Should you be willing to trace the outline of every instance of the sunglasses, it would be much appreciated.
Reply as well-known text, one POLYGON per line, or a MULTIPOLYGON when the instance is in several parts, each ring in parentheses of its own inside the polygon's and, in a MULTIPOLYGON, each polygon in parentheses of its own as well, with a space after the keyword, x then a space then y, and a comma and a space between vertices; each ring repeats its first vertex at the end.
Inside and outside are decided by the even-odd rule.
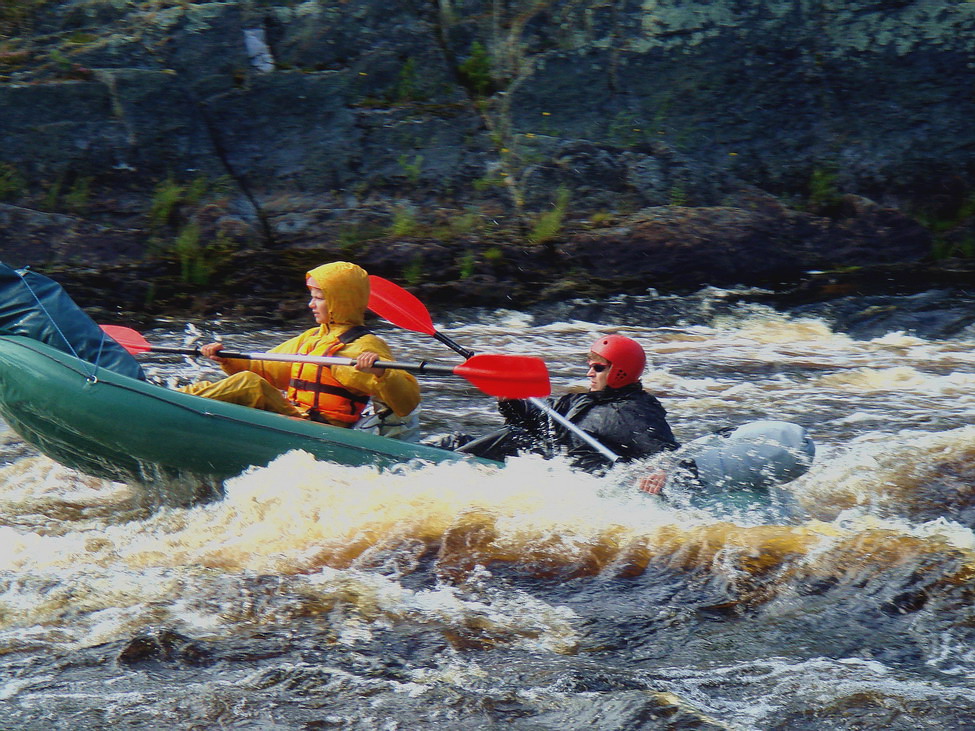
POLYGON ((597 363, 588 363, 588 368, 593 370, 596 373, 601 373, 608 369, 610 366, 609 364, 597 363))

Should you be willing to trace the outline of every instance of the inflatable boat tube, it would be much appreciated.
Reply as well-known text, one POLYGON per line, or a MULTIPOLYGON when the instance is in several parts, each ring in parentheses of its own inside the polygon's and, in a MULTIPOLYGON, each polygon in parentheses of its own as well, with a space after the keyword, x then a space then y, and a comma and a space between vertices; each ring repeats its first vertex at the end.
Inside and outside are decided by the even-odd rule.
POLYGON ((721 490, 740 490, 765 489, 792 481, 809 470, 815 455, 815 447, 812 439, 804 428, 792 422, 771 420, 748 422, 736 428, 715 433, 688 443, 682 451, 683 455, 692 458, 696 466, 698 480, 706 487, 721 490))

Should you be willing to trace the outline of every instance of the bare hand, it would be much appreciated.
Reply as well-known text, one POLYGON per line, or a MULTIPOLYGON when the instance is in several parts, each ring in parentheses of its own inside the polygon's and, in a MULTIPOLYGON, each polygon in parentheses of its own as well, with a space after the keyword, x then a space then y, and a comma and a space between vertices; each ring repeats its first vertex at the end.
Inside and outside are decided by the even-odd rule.
POLYGON ((649 494, 659 494, 665 485, 667 478, 667 473, 662 470, 656 470, 641 477, 637 481, 636 486, 639 490, 649 494))
POLYGON ((379 358, 379 354, 369 351, 365 351, 357 356, 355 366, 356 370, 378 376, 384 374, 384 369, 378 368, 374 368, 373 365, 379 358))
POLYGON ((213 342, 200 347, 199 351, 202 356, 209 358, 219 363, 224 361, 225 359, 217 355, 218 351, 223 348, 223 344, 219 342, 213 342))

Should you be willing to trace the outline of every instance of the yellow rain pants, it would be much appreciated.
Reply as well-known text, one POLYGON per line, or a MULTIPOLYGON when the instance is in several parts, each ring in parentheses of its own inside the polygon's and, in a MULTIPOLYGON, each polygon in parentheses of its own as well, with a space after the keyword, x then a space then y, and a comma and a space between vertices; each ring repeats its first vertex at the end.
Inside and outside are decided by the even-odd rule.
POLYGON ((224 402, 232 403, 285 415, 302 418, 304 414, 289 401, 284 396, 277 388, 259 375, 250 371, 242 371, 215 382, 201 381, 179 388, 182 392, 224 402))

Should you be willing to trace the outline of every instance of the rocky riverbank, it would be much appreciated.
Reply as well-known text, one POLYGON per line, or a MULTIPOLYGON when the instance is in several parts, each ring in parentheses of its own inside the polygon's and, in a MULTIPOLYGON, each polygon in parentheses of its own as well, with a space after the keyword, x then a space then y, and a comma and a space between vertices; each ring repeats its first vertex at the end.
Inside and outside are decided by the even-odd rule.
POLYGON ((291 315, 295 279, 311 264, 342 257, 416 289, 434 306, 483 304, 519 307, 578 296, 747 284, 805 293, 828 291, 810 271, 831 271, 833 286, 871 286, 888 278, 919 288, 953 282, 968 269, 975 247, 975 102, 970 50, 975 44, 975 3, 914 0, 874 3, 773 1, 748 10, 731 1, 650 3, 351 0, 341 3, 64 0, 11 0, 0 15, 0 258, 65 278, 87 305, 153 316, 174 312, 291 315))
MULTIPOLYGON (((71 257, 37 257, 41 243, 3 253, 9 265, 28 265, 60 281, 83 307, 109 318, 122 315, 149 322, 155 317, 211 317, 218 314, 268 322, 285 322, 305 316, 300 286, 305 270, 321 262, 346 258, 415 290, 433 310, 470 306, 521 308, 568 299, 648 292, 693 292, 705 286, 756 286, 769 290, 769 297, 789 307, 854 294, 915 293, 932 288, 971 289, 975 276, 975 260, 954 258, 932 261, 930 233, 911 218, 863 199, 848 196, 833 217, 789 210, 770 198, 753 198, 746 204, 724 207, 654 207, 617 220, 573 222, 552 244, 527 245, 497 232, 486 238, 481 233, 469 234, 450 245, 422 235, 377 238, 352 247, 332 246, 283 249, 245 248, 221 252, 208 262, 205 280, 188 282, 186 263, 173 253, 134 257, 121 255, 109 236, 100 248, 80 249, 71 257)), ((61 230, 45 228, 49 241, 71 242, 72 228, 66 224, 61 230)))

